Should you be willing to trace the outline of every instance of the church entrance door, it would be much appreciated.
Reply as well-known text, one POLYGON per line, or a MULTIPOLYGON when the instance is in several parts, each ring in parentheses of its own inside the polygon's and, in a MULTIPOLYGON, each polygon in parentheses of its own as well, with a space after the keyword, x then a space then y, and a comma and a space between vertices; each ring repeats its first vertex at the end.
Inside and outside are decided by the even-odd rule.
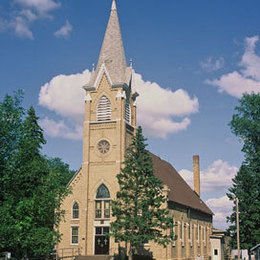
POLYGON ((109 253, 109 237, 105 234, 109 234, 109 227, 95 227, 95 255, 108 255, 109 253))

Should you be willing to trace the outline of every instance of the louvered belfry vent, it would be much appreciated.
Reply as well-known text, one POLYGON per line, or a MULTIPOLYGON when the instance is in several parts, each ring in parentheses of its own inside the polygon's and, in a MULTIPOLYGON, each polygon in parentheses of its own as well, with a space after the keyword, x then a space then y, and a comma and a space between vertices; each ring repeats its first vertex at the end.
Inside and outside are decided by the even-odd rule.
POLYGON ((111 120, 111 104, 108 98, 104 95, 100 98, 100 99, 98 103, 97 110, 97 121, 106 121, 111 120))
POLYGON ((131 124, 130 120, 131 118, 131 111, 129 102, 127 100, 125 107, 125 119, 128 124, 131 124))

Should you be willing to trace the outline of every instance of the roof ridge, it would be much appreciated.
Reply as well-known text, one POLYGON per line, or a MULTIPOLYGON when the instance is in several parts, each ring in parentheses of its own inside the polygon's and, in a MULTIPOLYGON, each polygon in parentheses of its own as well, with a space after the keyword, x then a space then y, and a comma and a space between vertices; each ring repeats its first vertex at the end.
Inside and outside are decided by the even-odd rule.
POLYGON ((153 160, 154 168, 157 177, 162 180, 165 184, 169 186, 170 192, 169 199, 174 202, 199 210, 212 215, 213 213, 209 207, 206 204, 196 193, 188 184, 178 172, 172 165, 172 164, 168 162, 154 154, 150 152, 148 153, 150 153, 153 160), (187 189, 185 190, 190 194, 184 194, 186 196, 180 196, 180 195, 176 189, 177 187, 183 193, 183 189, 187 189), (156 159, 161 161, 159 163, 164 164, 168 168, 162 167, 163 165, 158 165, 158 163, 156 163, 156 159), (182 181, 178 183, 178 179, 174 179, 174 176, 178 178, 182 181), (195 205, 190 205, 192 200, 195 205), (171 175, 169 179, 169 174, 171 175))

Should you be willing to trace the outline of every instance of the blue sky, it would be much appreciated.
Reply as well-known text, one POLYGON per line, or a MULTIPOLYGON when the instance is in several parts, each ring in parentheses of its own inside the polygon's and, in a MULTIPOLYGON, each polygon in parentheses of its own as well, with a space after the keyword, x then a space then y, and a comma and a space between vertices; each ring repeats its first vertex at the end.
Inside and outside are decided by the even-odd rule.
MULTIPOLYGON (((215 227, 226 227, 225 218, 231 207, 225 195, 232 178, 241 164, 243 157, 238 139, 231 133, 228 124, 243 92, 260 92, 260 45, 258 37, 260 36, 260 2, 255 0, 246 1, 234 0, 205 1, 171 0, 118 0, 117 4, 127 60, 133 59, 134 63, 136 87, 140 95, 138 102, 138 121, 143 127, 148 140, 150 150, 172 164, 189 183, 192 178, 192 155, 199 154, 201 163, 202 197, 215 212, 215 227)), ((25 90, 24 106, 34 105, 41 120, 47 141, 44 151, 47 155, 60 157, 75 169, 80 167, 82 156, 81 129, 82 123, 84 91, 79 87, 87 82, 93 64, 97 61, 110 11, 111 0, 3 0, 0 4, 0 95, 2 100, 4 95, 20 88, 25 90)))

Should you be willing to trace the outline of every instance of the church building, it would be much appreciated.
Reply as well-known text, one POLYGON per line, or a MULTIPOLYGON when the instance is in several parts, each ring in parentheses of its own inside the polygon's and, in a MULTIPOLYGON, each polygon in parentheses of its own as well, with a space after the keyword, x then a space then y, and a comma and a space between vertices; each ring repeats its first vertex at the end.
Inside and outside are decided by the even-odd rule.
MULTIPOLYGON (((109 19, 98 61, 96 68, 92 70, 91 78, 84 87, 86 93, 85 98, 85 110, 83 144, 83 159, 81 168, 73 177, 68 185, 72 192, 63 201, 62 208, 65 212, 65 219, 60 223, 59 230, 62 235, 61 241, 57 246, 57 253, 60 258, 80 255, 79 259, 96 259, 111 259, 118 254, 119 245, 115 239, 105 236, 109 229, 112 218, 111 214, 110 201, 116 198, 116 193, 119 189, 116 176, 120 172, 124 159, 125 152, 136 130, 136 115, 137 111, 136 100, 138 96, 133 85, 133 72, 132 65, 127 65, 118 17, 116 1, 113 0, 109 19)), ((212 228, 212 212, 200 198, 199 161, 198 155, 193 157, 194 167, 194 192, 189 186, 169 163, 152 154, 151 155, 156 176, 164 182, 164 192, 168 199, 166 204, 175 223, 174 231, 178 239, 164 248, 150 241, 143 245, 144 251, 152 254, 154 259, 209 259, 211 254, 210 239, 212 228)))

